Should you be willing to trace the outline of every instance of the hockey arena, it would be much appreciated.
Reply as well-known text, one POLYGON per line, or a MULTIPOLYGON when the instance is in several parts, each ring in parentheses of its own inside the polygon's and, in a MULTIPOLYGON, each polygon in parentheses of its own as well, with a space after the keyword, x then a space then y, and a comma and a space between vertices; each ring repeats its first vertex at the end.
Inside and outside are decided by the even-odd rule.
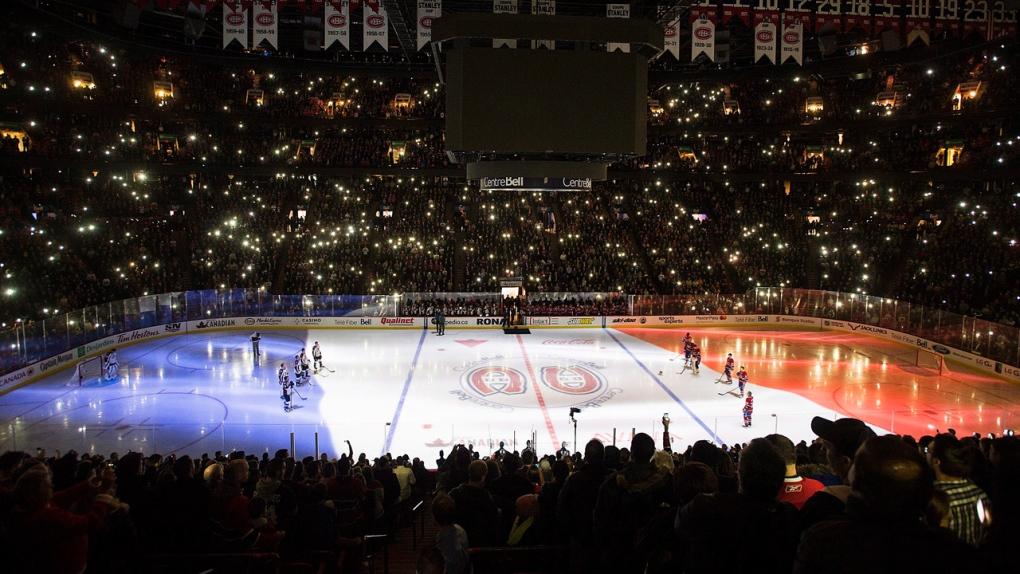
POLYGON ((1020 256, 1020 0, 1 0, 0 5, 0 574, 992 574, 1020 572, 1020 256))
POLYGON ((430 459, 458 444, 470 444, 481 451, 521 447, 534 438, 539 450, 575 449, 595 437, 608 444, 628 444, 634 429, 661 437, 661 413, 670 413, 670 433, 675 445, 707 440, 723 445, 744 442, 762 433, 780 432, 798 441, 811 439, 811 418, 856 417, 881 430, 918 436, 951 428, 964 434, 997 432, 1018 426, 1020 387, 995 376, 937 361, 917 363, 917 349, 861 333, 739 327, 535 329, 528 335, 504 335, 501 330, 451 329, 442 338, 424 328, 378 331, 347 329, 263 331, 260 365, 255 365, 248 331, 177 335, 119 349, 120 371, 114 380, 91 379, 80 387, 71 381, 74 370, 60 372, 0 397, 0 449, 19 449, 43 445, 61 450, 106 451, 199 455, 221 451, 272 452, 294 439, 298 455, 342 454, 347 439, 359 451, 375 456, 389 452, 416 452, 430 459), (297 386, 291 412, 284 411, 277 374, 282 362, 291 378, 295 354, 321 344, 324 365, 306 385, 297 386), (747 369, 754 406, 752 427, 744 428, 736 373, 728 385, 723 374, 727 353, 747 369), (699 372, 684 364, 682 338, 689 331, 705 354, 699 372), (575 442, 569 407, 580 408, 575 442))

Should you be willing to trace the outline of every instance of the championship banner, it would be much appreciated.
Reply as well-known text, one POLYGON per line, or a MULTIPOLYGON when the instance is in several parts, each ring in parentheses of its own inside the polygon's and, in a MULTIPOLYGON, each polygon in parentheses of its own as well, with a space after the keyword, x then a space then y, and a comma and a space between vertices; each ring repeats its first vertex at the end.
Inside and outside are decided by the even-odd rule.
POLYGON ((780 0, 758 0, 753 15, 753 23, 755 27, 763 21, 769 20, 776 26, 780 21, 780 0))
POLYGON ((780 64, 785 64, 787 60, 792 58, 797 65, 802 65, 803 61, 803 38, 804 22, 807 17, 806 15, 783 13, 783 20, 781 38, 781 43, 780 64))
POLYGON ((935 29, 938 31, 944 31, 952 34, 957 35, 959 31, 960 19, 960 13, 958 0, 936 0, 937 4, 935 7, 935 29))
MULTIPOLYGON (((607 4, 606 6, 608 18, 630 18, 630 4, 607 4)), ((629 44, 617 43, 607 43, 607 51, 612 52, 619 50, 625 53, 629 53, 630 49, 629 44)))
MULTIPOLYGON (((555 16, 556 10, 555 0, 532 0, 532 15, 538 15, 555 16)), ((551 50, 555 49, 555 40, 532 40, 531 45, 532 49, 536 49, 543 48, 551 50)))
POLYGON ((715 24, 710 20, 703 18, 692 23, 691 50, 691 60, 693 61, 703 54, 711 61, 715 62, 715 24))
POLYGON ((275 0, 256 0, 253 5, 253 28, 252 26, 253 47, 259 48, 264 42, 275 50, 278 49, 278 24, 277 12, 278 8, 275 0))
POLYGON ((383 51, 388 51, 388 21, 386 12, 384 7, 380 5, 374 9, 367 1, 363 9, 363 51, 367 51, 373 44, 377 44, 383 51))
POLYGON ((431 42, 431 28, 433 20, 441 16, 441 0, 418 0, 417 5, 417 49, 420 50, 431 42))
POLYGON ((228 47, 232 42, 237 41, 243 49, 248 49, 247 37, 248 19, 248 12, 240 0, 223 0, 223 4, 222 23, 223 27, 222 40, 224 49, 228 47))
POLYGON ((727 23, 734 17, 738 18, 743 25, 750 27, 751 23, 751 14, 752 10, 751 5, 752 0, 733 0, 732 2, 724 3, 722 7, 722 23, 727 23))
POLYGON ((931 25, 930 20, 932 12, 931 7, 932 0, 905 0, 906 16, 905 23, 907 36, 906 43, 909 47, 915 40, 921 40, 925 45, 930 45, 930 35, 931 25))
POLYGON ((680 15, 678 14, 668 22, 664 28, 664 38, 665 50, 673 55, 675 59, 679 60, 680 44, 679 23, 680 25, 680 15))
POLYGON ((712 21, 713 23, 717 21, 717 6, 713 0, 700 0, 699 2, 690 4, 689 15, 689 21, 693 23, 701 19, 706 19, 712 21))
POLYGON ((841 5, 841 0, 817 0, 815 11, 815 25, 814 29, 816 33, 825 28, 834 28, 837 33, 842 32, 841 19, 842 14, 841 5))
POLYGON ((1003 0, 995 0, 992 5, 992 26, 991 35, 992 39, 1014 36, 1017 30, 1017 10, 1005 10, 1005 4, 1003 0))
POLYGON ((776 64, 776 54, 777 50, 776 45, 776 26, 772 16, 766 16, 763 20, 756 25, 754 31, 754 62, 757 63, 763 57, 773 64, 776 64))
POLYGON ((867 33, 870 33, 871 27, 871 21, 872 5, 871 0, 846 0, 845 11, 845 31, 849 32, 858 26, 867 33))
MULTIPOLYGON (((518 0, 493 0, 493 14, 518 14, 518 0)), ((499 48, 506 47, 517 48, 517 39, 493 39, 493 48, 499 48)))
POLYGON ((900 29, 901 0, 874 0, 872 6, 872 12, 874 19, 874 27, 876 32, 880 32, 885 29, 890 29, 898 33, 900 29))
POLYGON ((327 0, 325 3, 324 22, 325 38, 325 46, 326 50, 330 49, 334 43, 338 43, 345 49, 350 50, 350 7, 349 0, 327 0))
POLYGON ((967 0, 964 2, 963 19, 963 32, 964 36, 977 32, 987 39, 991 39, 991 29, 990 31, 991 18, 989 17, 988 4, 987 0, 967 0))

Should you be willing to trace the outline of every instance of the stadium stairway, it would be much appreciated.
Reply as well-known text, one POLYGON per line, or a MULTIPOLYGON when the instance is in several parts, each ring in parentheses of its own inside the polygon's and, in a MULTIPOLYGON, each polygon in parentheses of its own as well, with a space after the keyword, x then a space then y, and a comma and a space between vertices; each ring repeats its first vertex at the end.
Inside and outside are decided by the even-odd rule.
POLYGON ((452 233, 451 247, 453 251, 453 267, 450 274, 453 282, 450 290, 455 291, 466 290, 466 255, 463 249, 466 239, 466 234, 460 218, 457 214, 457 197, 449 197, 446 206, 446 219, 452 233))
MULTIPOLYGON (((644 271, 654 288, 655 292, 662 293, 670 292, 664 289, 662 282, 656 272, 648 249, 642 242, 639 234, 630 220, 618 222, 622 227, 634 246, 640 254, 640 258, 644 271)), ((636 210, 632 200, 632 194, 624 193, 623 207, 627 213, 635 213, 636 210)), ((614 217, 611 207, 604 204, 602 207, 608 217, 614 217)))

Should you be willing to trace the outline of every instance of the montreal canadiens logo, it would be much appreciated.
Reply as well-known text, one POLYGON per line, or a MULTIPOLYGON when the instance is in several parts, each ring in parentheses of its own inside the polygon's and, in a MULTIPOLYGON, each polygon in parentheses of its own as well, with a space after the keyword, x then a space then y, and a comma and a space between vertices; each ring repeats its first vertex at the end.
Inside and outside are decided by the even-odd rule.
POLYGON ((705 40, 711 38, 714 32, 708 27, 699 27, 694 30, 694 34, 698 39, 705 40))
POLYGON ((256 22, 260 25, 264 26, 268 26, 272 25, 275 21, 274 16, 270 13, 260 13, 256 18, 256 22))
POLYGON ((769 42, 773 41, 774 37, 773 33, 768 30, 762 30, 757 33, 757 39, 761 42, 769 42))
POLYGON ((793 44, 800 41, 800 35, 796 32, 786 32, 783 37, 785 42, 789 44, 793 44))
POLYGON ((462 400, 470 400, 489 407, 539 408, 539 395, 549 408, 562 408, 574 406, 597 406, 611 399, 623 391, 616 389, 610 389, 606 378, 600 371, 602 367, 596 364, 573 360, 560 356, 550 356, 536 359, 534 372, 522 364, 510 365, 492 365, 488 359, 466 366, 461 378, 461 390, 452 392, 462 400), (534 374, 537 381, 530 378, 529 374, 534 374))
POLYGON ((424 16, 419 19, 419 23, 423 28, 430 29, 432 25, 433 18, 429 16, 424 16))
POLYGON ((343 27, 346 23, 346 19, 343 15, 339 14, 334 14, 329 17, 329 24, 334 27, 343 27))
POLYGON ((366 19, 366 23, 369 27, 374 28, 380 28, 384 25, 385 21, 383 17, 379 15, 371 15, 366 19))
POLYGON ((232 13, 227 15, 226 19, 229 25, 237 26, 243 24, 245 19, 243 14, 237 13, 232 13))
POLYGON ((664 30, 664 37, 675 37, 677 34, 677 26, 666 26, 664 30))
POLYGON ((527 389, 527 380, 521 372, 513 368, 498 366, 486 366, 471 370, 465 376, 465 382, 469 389, 484 397, 500 394, 507 395, 520 395, 525 393, 527 389))

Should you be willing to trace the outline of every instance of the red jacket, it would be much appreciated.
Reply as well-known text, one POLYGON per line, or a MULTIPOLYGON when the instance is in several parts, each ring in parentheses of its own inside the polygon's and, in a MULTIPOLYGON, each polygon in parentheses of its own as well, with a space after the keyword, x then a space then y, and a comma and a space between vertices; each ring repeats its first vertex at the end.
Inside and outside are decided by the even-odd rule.
POLYGON ((98 531, 102 526, 110 506, 101 502, 92 502, 87 514, 75 514, 64 509, 90 493, 91 487, 86 481, 65 490, 55 493, 49 505, 31 513, 15 512, 12 517, 12 537, 15 543, 12 547, 20 549, 15 563, 29 571, 62 574, 80 574, 87 565, 89 534, 98 531))

